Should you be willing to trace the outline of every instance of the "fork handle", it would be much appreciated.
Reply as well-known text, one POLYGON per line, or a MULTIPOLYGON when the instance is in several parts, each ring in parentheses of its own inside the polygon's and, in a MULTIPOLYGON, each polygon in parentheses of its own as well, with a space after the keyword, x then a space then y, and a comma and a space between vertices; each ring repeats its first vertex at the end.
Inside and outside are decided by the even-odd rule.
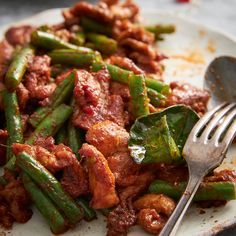
POLYGON ((159 235, 160 236, 174 236, 176 233, 182 220, 182 219, 186 212, 203 178, 203 174, 202 176, 196 175, 192 176, 190 176, 186 189, 178 203, 175 209, 170 217, 162 230, 159 235))

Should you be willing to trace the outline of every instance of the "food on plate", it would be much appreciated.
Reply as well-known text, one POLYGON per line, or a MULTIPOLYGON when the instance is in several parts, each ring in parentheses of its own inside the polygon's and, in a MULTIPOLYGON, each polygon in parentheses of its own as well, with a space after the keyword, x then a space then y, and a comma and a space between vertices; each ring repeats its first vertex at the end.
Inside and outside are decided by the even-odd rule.
MULTIPOLYGON (((173 33, 176 28, 172 25, 163 25, 143 26, 140 20, 138 6, 130 0, 123 2, 116 0, 104 0, 95 5, 85 2, 80 2, 62 12, 65 21, 55 25, 29 26, 31 25, 15 26, 7 31, 0 45, 0 163, 4 172, 0 179, 0 225, 8 229, 12 227, 14 222, 24 223, 30 220, 33 213, 31 206, 35 205, 46 221, 54 234, 61 234, 74 227, 82 220, 88 221, 95 220, 101 213, 107 217, 107 235, 127 235, 131 226, 140 225, 146 232, 158 234, 174 209, 177 201, 180 197, 186 184, 188 174, 185 161, 182 157, 183 146, 193 126, 206 111, 210 93, 190 85, 177 82, 167 84, 163 79, 164 68, 161 60, 169 60, 166 56, 159 53, 155 43, 164 38, 164 34, 173 33)), ((213 205, 216 201, 222 203, 235 198, 235 173, 229 170, 225 170, 206 177, 194 200, 213 205)))

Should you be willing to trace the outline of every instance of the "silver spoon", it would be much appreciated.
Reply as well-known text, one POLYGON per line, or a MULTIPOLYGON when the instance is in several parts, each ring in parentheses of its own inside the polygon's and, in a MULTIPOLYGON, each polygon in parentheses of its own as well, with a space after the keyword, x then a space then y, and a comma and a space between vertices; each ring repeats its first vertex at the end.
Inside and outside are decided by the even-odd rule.
POLYGON ((212 95, 209 105, 209 109, 213 108, 217 105, 225 101, 230 102, 235 102, 236 100, 236 58, 227 56, 222 56, 213 60, 208 67, 205 74, 204 86, 207 90, 211 91, 211 97, 212 95))

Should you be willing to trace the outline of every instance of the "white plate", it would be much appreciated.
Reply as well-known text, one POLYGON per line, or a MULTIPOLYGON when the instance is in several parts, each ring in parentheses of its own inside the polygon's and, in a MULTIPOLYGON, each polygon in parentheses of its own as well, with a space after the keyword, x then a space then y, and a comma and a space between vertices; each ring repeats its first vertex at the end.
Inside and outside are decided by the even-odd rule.
MULTIPOLYGON (((221 55, 227 55, 236 56, 236 39, 233 37, 190 21, 182 17, 164 12, 146 12, 142 14, 145 24, 166 23, 174 23, 177 28, 177 33, 165 37, 165 41, 159 43, 158 50, 171 58, 165 61, 166 68, 165 77, 167 81, 179 80, 188 82, 199 87, 203 87, 203 77, 207 64, 215 57, 221 55)), ((236 201, 230 201, 225 206, 217 208, 205 209, 205 214, 200 214, 200 209, 193 207, 189 210, 178 233, 178 236, 212 235, 232 225, 236 224, 236 201)), ((23 236, 40 236, 42 235, 47 236, 52 235, 47 224, 34 208, 34 214, 32 219, 26 224, 14 224, 13 231, 6 232, 6 235, 23 236)), ((68 232, 64 235, 71 236, 76 236, 83 235, 90 236, 95 235, 99 236, 106 235, 106 227, 105 218, 101 216, 99 219, 89 223, 81 222, 75 229, 68 232)), ((36 25, 48 23, 52 24, 62 21, 60 9, 54 9, 43 12, 18 23, 17 24, 27 23, 36 25)), ((147 235, 138 227, 134 227, 128 235, 132 236, 147 235)), ((230 159, 236 164, 233 157, 236 157, 236 148, 232 146, 227 155, 227 163, 230 159)), ((4 32, 10 25, 0 28, 0 39, 4 32)), ((229 164, 225 163, 226 166, 233 167, 229 164)))

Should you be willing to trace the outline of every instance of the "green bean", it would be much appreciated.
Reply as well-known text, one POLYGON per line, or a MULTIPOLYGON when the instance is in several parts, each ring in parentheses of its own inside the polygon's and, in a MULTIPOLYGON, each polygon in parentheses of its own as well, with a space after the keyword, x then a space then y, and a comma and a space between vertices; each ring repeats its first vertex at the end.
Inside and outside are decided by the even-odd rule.
POLYGON ((70 224, 75 224, 83 218, 83 213, 82 209, 78 206, 76 204, 70 196, 62 189, 61 185, 53 175, 33 157, 26 153, 22 152, 17 155, 17 164, 23 171, 29 175, 32 179, 42 190, 51 200, 64 214, 67 218, 70 224))
POLYGON ((72 109, 71 107, 64 104, 62 104, 60 105, 52 111, 52 113, 47 116, 38 126, 35 130, 30 136, 27 140, 27 144, 32 144, 40 137, 45 138, 50 136, 54 136, 63 124, 69 117, 72 113, 72 109))
POLYGON ((100 211, 104 216, 108 216, 109 214, 112 210, 112 208, 101 208, 103 209, 99 209, 99 213, 100 211))
POLYGON ((61 144, 59 143, 67 144, 67 136, 68 136, 66 127, 63 125, 58 131, 56 134, 55 140, 56 144, 61 144))
POLYGON ((149 110, 147 94, 147 89, 145 83, 145 77, 142 75, 133 75, 130 77, 129 84, 131 99, 130 103, 131 105, 131 112, 133 117, 136 118, 145 115, 149 114, 149 110))
POLYGON ((81 52, 69 49, 59 49, 53 51, 48 54, 51 58, 53 63, 58 64, 68 65, 73 66, 84 68, 85 67, 91 66, 94 62, 102 60, 100 54, 97 52, 81 52))
POLYGON ((160 93, 155 90, 148 88, 147 87, 148 98, 150 99, 150 103, 156 107, 161 106, 159 105, 164 106, 165 104, 166 96, 160 93))
POLYGON ((23 141, 23 134, 21 117, 19 109, 17 97, 16 92, 10 92, 6 90, 4 90, 3 94, 3 98, 5 110, 6 123, 8 132, 7 151, 7 161, 8 161, 14 156, 12 151, 11 146, 14 143, 22 143, 23 141))
MULTIPOLYGON (((194 198, 194 201, 199 201, 218 200, 231 200, 236 199, 235 184, 234 182, 203 182, 197 192, 194 198)), ((153 182, 152 182, 148 190, 152 193, 157 193, 157 194, 161 193, 165 194, 170 197, 175 199, 179 199, 182 195, 186 187, 187 182, 182 182, 177 185, 172 184, 165 181, 157 180, 153 182)))
POLYGON ((85 31, 99 33, 104 34, 108 36, 111 36, 112 34, 112 27, 108 25, 105 25, 101 23, 99 23, 91 19, 86 17, 82 17, 81 20, 81 25, 85 31))
POLYGON ((14 156, 12 156, 11 159, 10 158, 6 164, 5 164, 4 168, 11 171, 11 172, 15 172, 15 165, 16 157, 14 156))
POLYGON ((105 54, 109 55, 115 53, 117 49, 117 42, 113 39, 107 37, 107 36, 99 34, 93 33, 87 33, 86 36, 88 40, 94 44, 96 49, 102 53, 105 54))
POLYGON ((175 26, 173 25, 164 25, 160 24, 162 25, 148 26, 146 26, 145 29, 150 32, 154 33, 155 35, 156 40, 162 39, 161 38, 160 34, 170 34, 175 32, 175 26))
POLYGON ((68 226, 67 222, 55 206, 51 201, 37 186, 26 173, 23 173, 22 180, 23 178, 23 183, 25 188, 31 197, 32 200, 40 213, 41 213, 48 223, 53 233, 58 234, 64 233, 68 228, 68 226))
POLYGON ((84 32, 80 31, 82 32, 78 32, 74 33, 73 37, 71 41, 72 43, 78 46, 81 46, 85 44, 85 36, 84 32))
MULTIPOLYGON (((105 68, 108 70, 112 80, 122 83, 128 84, 129 82, 130 77, 134 74, 133 72, 126 70, 114 65, 108 64, 106 63, 104 64, 97 62, 95 63, 94 63, 92 67, 93 71, 97 71, 102 69, 105 68)), ((146 78, 145 81, 147 87, 157 91, 157 92, 167 95, 171 92, 170 91, 169 85, 157 80, 149 78, 146 78)))
POLYGON ((36 30, 38 31, 34 31, 31 35, 31 43, 37 47, 43 48, 48 50, 59 49, 71 49, 76 50, 80 52, 91 52, 92 50, 88 48, 83 47, 79 47, 70 43, 69 43, 50 33, 36 30))
POLYGON ((30 46, 25 46, 27 47, 23 47, 14 57, 13 60, 10 65, 6 74, 5 80, 5 84, 8 90, 11 91, 15 91, 18 86, 20 83, 26 70, 26 69, 28 62, 29 57, 31 57, 34 53, 34 49, 30 46))
POLYGON ((71 73, 65 78, 65 79, 61 81, 51 96, 50 96, 48 105, 38 108, 30 117, 28 121, 33 127, 37 127, 47 115, 51 113, 53 109, 60 105, 61 104, 66 101, 71 94, 73 90, 74 86, 74 81, 76 76, 76 72, 75 71, 71 73))
POLYGON ((7 183, 6 179, 2 176, 0 176, 0 185, 4 186, 8 184, 7 183))
POLYGON ((92 221, 92 220, 97 218, 97 216, 95 210, 93 210, 93 209, 89 207, 89 203, 84 199, 82 198, 80 198, 76 201, 79 206, 83 209, 84 213, 84 219, 87 221, 92 221))

